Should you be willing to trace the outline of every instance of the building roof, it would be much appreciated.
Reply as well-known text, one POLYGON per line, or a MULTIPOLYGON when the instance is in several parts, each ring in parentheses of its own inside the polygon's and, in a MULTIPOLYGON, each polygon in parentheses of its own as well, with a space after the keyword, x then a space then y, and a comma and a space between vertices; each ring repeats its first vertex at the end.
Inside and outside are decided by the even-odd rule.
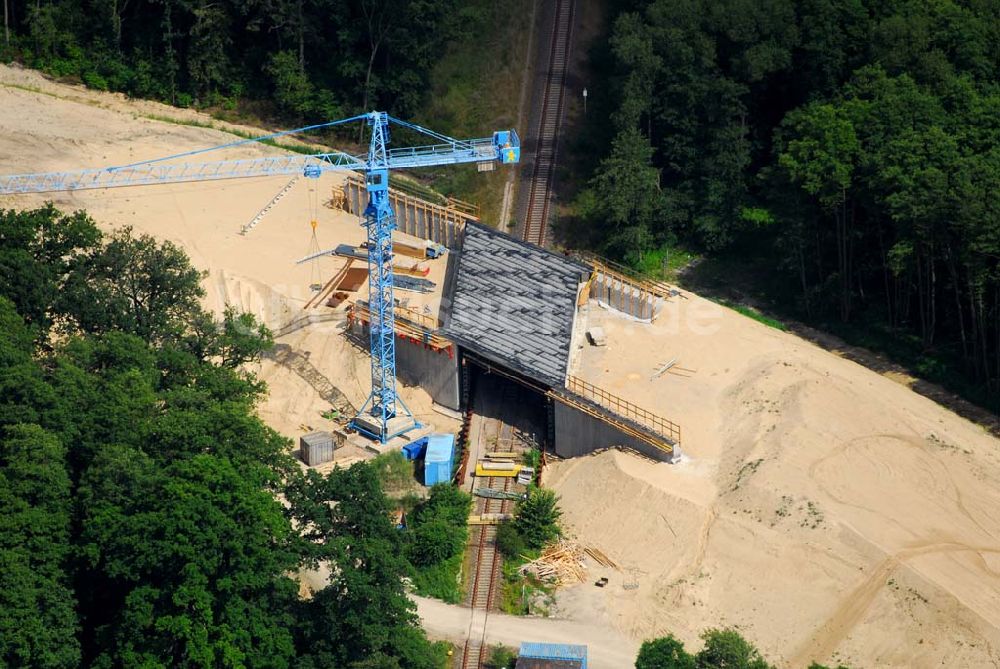
POLYGON ((454 446, 454 434, 431 434, 428 438, 425 455, 425 463, 444 462, 451 462, 454 446))
POLYGON ((587 663, 587 647, 583 645, 538 643, 532 642, 522 642, 520 649, 516 669, 586 669, 587 663))
POLYGON ((589 274, 589 267, 576 261, 514 238, 481 224, 471 222, 466 225, 450 297, 450 315, 443 329, 444 335, 468 349, 547 385, 562 385, 566 374, 578 286, 589 274))

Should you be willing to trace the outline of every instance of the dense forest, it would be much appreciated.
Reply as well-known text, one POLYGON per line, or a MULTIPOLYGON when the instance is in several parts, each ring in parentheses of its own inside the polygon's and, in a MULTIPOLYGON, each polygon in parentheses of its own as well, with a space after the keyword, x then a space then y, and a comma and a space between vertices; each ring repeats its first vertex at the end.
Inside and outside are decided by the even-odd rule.
POLYGON ((332 120, 378 106, 405 117, 412 114, 424 98, 430 70, 459 29, 479 20, 476 3, 441 0, 399 3, 388 0, 87 0, 6 0, 5 40, 0 49, 28 65, 61 77, 76 76, 89 86, 183 105, 233 105, 246 100, 258 101, 262 115, 279 114, 287 120, 332 120))
POLYGON ((792 317, 893 347, 917 351, 915 371, 938 380, 955 379, 968 396, 997 407, 1000 388, 1000 4, 989 0, 622 0, 614 3, 610 38, 593 53, 596 75, 585 148, 596 155, 587 187, 576 195, 575 241, 640 267, 658 265, 664 254, 681 246, 712 260, 722 283, 763 279, 771 306, 792 317), (752 265, 751 275, 732 270, 752 265))
MULTIPOLYGON (((439 537, 425 536, 413 543, 396 529, 375 466, 364 463, 323 476, 303 473, 289 456, 287 441, 258 420, 254 407, 266 388, 243 368, 270 345, 272 336, 249 315, 228 311, 220 321, 200 309, 201 275, 178 248, 126 230, 104 236, 84 213, 64 215, 50 207, 18 213, 0 210, 0 510, 0 666, 47 668, 94 667, 441 668, 447 649, 426 640, 401 579, 413 571, 405 556, 438 551, 439 537), (300 598, 297 571, 321 562, 334 565, 327 584, 310 597, 300 598)), ((436 499, 416 513, 434 519, 436 499)))

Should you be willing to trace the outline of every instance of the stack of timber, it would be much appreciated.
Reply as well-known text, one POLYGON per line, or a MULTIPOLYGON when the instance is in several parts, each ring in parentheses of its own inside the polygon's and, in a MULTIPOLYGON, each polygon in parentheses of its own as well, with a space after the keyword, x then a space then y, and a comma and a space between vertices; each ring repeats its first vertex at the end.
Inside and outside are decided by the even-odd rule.
POLYGON ((517 453, 512 451, 506 452, 501 452, 498 451, 494 452, 485 453, 484 458, 495 461, 509 461, 512 465, 519 455, 517 453))
POLYGON ((395 277, 394 285, 395 289, 426 294, 431 293, 437 284, 427 279, 402 275, 395 277))
POLYGON ((538 558, 523 565, 519 570, 522 575, 531 574, 540 579, 554 582, 558 586, 569 585, 581 582, 585 579, 584 549, 580 544, 570 541, 560 541, 546 547, 538 558))
POLYGON ((589 546, 585 546, 583 549, 584 553, 593 559, 602 566, 620 571, 619 566, 611 559, 601 551, 599 549, 589 546))
POLYGON ((394 265, 393 268, 394 273, 400 275, 416 277, 426 277, 430 271, 430 267, 421 267, 418 262, 409 266, 394 265))
POLYGON ((519 493, 482 487, 474 489, 474 495, 485 498, 520 501, 526 498, 526 493, 519 493))

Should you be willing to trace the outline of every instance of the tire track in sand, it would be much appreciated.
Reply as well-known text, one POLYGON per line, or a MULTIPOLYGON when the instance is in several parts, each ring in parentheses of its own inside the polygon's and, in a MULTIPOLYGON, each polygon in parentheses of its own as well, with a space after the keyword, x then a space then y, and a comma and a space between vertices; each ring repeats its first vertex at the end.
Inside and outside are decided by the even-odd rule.
POLYGON ((845 597, 832 614, 795 652, 789 660, 789 666, 806 666, 812 662, 822 662, 827 659, 853 628, 859 624, 875 598, 886 584, 891 574, 911 558, 931 554, 962 552, 975 552, 982 560, 982 553, 1000 554, 1000 550, 993 547, 978 547, 952 542, 935 542, 915 546, 888 556, 879 563, 867 578, 845 597))

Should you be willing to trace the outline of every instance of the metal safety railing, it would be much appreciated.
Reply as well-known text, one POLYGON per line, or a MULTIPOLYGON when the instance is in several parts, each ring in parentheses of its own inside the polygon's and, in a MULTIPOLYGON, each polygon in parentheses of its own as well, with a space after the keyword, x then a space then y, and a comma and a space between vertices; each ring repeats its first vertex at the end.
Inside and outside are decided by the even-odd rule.
POLYGON ((636 269, 588 251, 575 251, 571 254, 579 259, 592 265, 595 272, 603 273, 611 279, 630 284, 636 288, 660 297, 667 298, 673 297, 672 288, 664 282, 636 269))
POLYGON ((651 412, 588 382, 573 376, 569 376, 566 389, 622 417, 630 420, 668 439, 678 445, 681 441, 681 429, 679 425, 671 421, 651 412))

